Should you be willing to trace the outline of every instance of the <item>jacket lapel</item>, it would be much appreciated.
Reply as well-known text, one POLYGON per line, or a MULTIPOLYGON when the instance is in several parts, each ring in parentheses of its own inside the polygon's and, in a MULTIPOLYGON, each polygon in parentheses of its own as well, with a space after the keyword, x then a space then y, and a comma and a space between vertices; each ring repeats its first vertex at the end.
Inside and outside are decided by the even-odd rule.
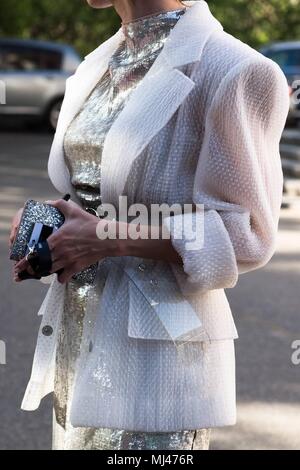
MULTIPOLYGON (((131 94, 127 103, 111 127, 106 137, 102 155, 102 166, 101 191, 103 203, 107 202, 117 204, 119 195, 121 195, 134 160, 138 157, 150 141, 167 123, 195 86, 195 82, 178 69, 180 66, 200 60, 202 51, 210 35, 217 30, 222 30, 221 24, 212 16, 206 2, 202 1, 184 1, 183 4, 191 7, 177 22, 165 43, 162 51, 143 79, 131 94)), ((67 127, 107 68, 109 58, 124 38, 121 27, 115 35, 86 57, 85 61, 81 64, 75 75, 68 80, 66 94, 49 160, 49 174, 55 186, 62 192, 71 191, 69 174, 64 164, 63 147, 63 140, 67 127)))

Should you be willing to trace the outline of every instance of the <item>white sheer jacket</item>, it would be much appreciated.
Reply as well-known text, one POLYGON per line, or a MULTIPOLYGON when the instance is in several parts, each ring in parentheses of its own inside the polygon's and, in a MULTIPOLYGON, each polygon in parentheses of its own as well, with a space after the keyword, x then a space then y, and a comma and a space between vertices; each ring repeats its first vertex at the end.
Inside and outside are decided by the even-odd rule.
MULTIPOLYGON (((235 287, 240 274, 260 268, 269 261, 274 252, 282 195, 283 179, 279 151, 279 144, 289 107, 287 82, 278 65, 226 32, 210 11, 206 1, 183 1, 189 8, 174 27, 157 59, 137 88, 107 134, 102 157, 102 175, 101 190, 103 202, 117 205, 120 194, 127 195, 129 204, 195 203, 204 204, 204 243, 200 249, 186 249, 189 238, 177 239, 176 232, 184 215, 176 215, 165 220, 175 248, 183 259, 183 266, 129 257, 109 259, 99 268, 98 295, 94 296, 86 313, 86 323, 73 398, 71 419, 74 426, 108 427, 147 431, 170 431, 228 425, 235 423, 235 372, 233 343, 237 333, 224 289, 235 287), (187 335, 186 343, 174 344, 171 338, 187 335)), ((68 79, 66 93, 49 160, 49 175, 55 187, 62 193, 73 193, 64 159, 63 140, 68 125, 106 70, 109 58, 124 37, 121 29, 86 57, 74 75, 68 79)), ((56 340, 64 298, 64 287, 54 279, 40 311, 42 317, 31 377, 21 407, 26 410, 35 410, 44 396, 53 390, 53 370, 56 340), (53 335, 43 336, 43 327, 52 326, 53 335)))

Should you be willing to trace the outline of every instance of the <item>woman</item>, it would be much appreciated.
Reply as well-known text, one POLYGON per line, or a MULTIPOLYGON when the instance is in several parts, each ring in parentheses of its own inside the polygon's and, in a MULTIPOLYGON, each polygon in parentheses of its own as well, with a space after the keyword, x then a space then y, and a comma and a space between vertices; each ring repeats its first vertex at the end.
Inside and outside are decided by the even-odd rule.
MULTIPOLYGON (((74 76, 68 80, 66 94, 49 160, 49 176, 59 192, 72 194, 73 202, 50 202, 67 217, 64 226, 49 239, 54 273, 63 270, 53 281, 40 312, 43 317, 31 376, 22 405, 27 411, 38 408, 41 398, 54 389, 54 449, 208 449, 210 427, 234 425, 236 419, 234 341, 237 334, 224 289, 236 286, 238 275, 266 265, 274 251, 282 193, 282 174, 279 152, 279 142, 289 107, 287 83, 278 66, 224 31, 204 1, 150 0, 87 0, 91 7, 102 8, 113 5, 123 22, 116 34, 85 58, 74 76), (107 203, 120 208, 120 195, 128 197, 128 205, 139 203, 149 208, 156 204, 192 204, 191 213, 175 213, 163 218, 158 237, 130 237, 130 219, 94 217, 99 205, 103 215, 107 203), (188 244, 201 230, 204 236, 200 247, 188 244), (98 267, 95 278, 92 268, 83 275, 73 275, 96 263, 98 267), (98 236, 106 230, 116 231, 116 238, 98 236), (197 226, 199 211, 197 205, 203 205, 201 226, 197 226), (188 220, 193 224, 179 235, 181 223, 186 228, 188 220)), ((16 266, 16 276, 25 269, 31 270, 24 259, 16 266)), ((150 233, 150 224, 143 223, 144 233, 150 233)), ((13 224, 12 240, 18 223, 17 218, 13 224)))

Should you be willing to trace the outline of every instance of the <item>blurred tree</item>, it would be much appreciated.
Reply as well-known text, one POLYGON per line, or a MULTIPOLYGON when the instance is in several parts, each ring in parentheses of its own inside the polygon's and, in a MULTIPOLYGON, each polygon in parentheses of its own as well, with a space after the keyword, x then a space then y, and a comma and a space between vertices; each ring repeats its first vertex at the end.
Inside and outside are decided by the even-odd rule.
MULTIPOLYGON (((24 38, 34 38, 52 40, 70 43, 76 47, 81 54, 86 54, 114 33, 120 26, 120 19, 112 8, 101 10, 94 10, 88 7, 85 0, 0 0, 1 11, 0 20, 0 36, 16 36, 24 38)), ((207 0, 214 14, 220 19, 226 31, 255 47, 271 40, 300 39, 300 0, 207 0)))
POLYGON ((85 0, 0 0, 1 9, 0 20, 0 36, 52 40, 72 44, 83 55, 89 52, 115 32, 120 26, 120 19, 113 8, 101 10, 95 10, 88 7, 85 0))
POLYGON ((209 5, 214 13, 222 23, 225 30, 254 47, 258 47, 267 42, 279 40, 300 40, 300 0, 208 0, 209 5))

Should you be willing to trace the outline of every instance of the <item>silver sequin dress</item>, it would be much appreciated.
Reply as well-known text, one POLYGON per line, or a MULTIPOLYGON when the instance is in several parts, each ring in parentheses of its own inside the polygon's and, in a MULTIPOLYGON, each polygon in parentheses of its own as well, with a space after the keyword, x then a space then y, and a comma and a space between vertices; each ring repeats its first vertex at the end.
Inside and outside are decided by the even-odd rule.
MULTIPOLYGON (((122 24, 125 39, 111 57, 107 70, 67 129, 64 142, 65 157, 71 176, 71 182, 83 207, 97 209, 101 202, 101 157, 104 140, 110 127, 126 103, 131 93, 150 68, 163 46, 166 39, 180 17, 186 11, 186 7, 181 9, 150 15, 122 24)), ((93 286, 81 280, 73 280, 68 284, 62 323, 57 349, 54 401, 53 449, 88 449, 110 450, 115 449, 207 449, 209 444, 209 430, 187 430, 171 433, 137 433, 116 429, 75 428, 71 425, 69 415, 71 406, 75 364, 79 354, 85 310, 88 296, 93 294, 93 286)))

